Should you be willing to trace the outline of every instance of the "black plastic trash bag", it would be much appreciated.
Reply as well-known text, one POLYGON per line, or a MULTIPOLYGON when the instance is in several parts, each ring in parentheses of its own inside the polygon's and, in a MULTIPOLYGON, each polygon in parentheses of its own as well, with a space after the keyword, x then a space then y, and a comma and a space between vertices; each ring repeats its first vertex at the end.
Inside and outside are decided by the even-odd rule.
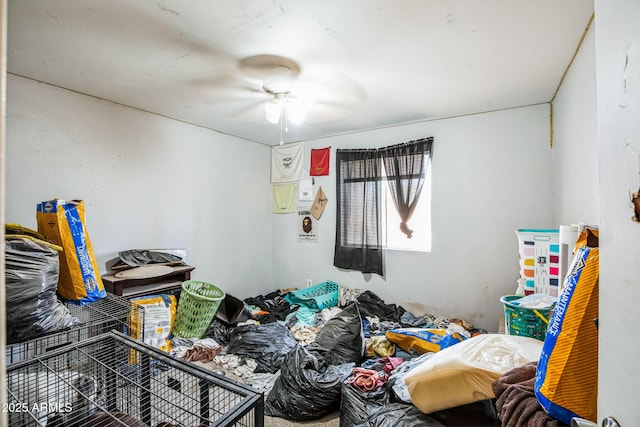
POLYGON ((276 373, 284 361, 287 355, 297 344, 297 342, 289 329, 279 323, 276 322, 263 325, 257 324, 238 326, 231 331, 229 338, 229 344, 227 348, 227 353, 252 358, 257 362, 256 373, 276 373))
POLYGON ((11 344, 34 338, 49 333, 70 328, 79 323, 79 319, 71 315, 67 307, 61 303, 56 294, 59 275, 59 262, 58 253, 48 245, 28 238, 14 237, 8 237, 5 241, 5 277, 7 336, 7 343, 11 344))
POLYGON ((338 409, 340 405, 341 385, 351 374, 355 366, 354 362, 338 365, 328 365, 323 359, 308 351, 301 345, 297 345, 287 356, 280 373, 273 387, 265 401, 265 415, 300 421, 313 420, 318 419, 338 409))
POLYGON ((357 425, 354 427, 413 427, 417 426, 434 427, 444 427, 444 425, 431 417, 420 412, 415 406, 398 403, 391 403, 372 414, 365 422, 357 425))
POLYGON ((390 403, 390 394, 386 386, 383 386, 371 391, 363 391, 352 385, 345 382, 341 388, 340 421, 340 427, 352 427, 366 421, 368 417, 376 412, 390 403))
POLYGON ((216 342, 222 346, 226 346, 229 342, 231 331, 233 328, 214 317, 205 334, 205 337, 214 339, 216 342))
POLYGON ((214 317, 228 325, 234 326, 241 322, 247 321, 247 320, 252 318, 251 312, 243 301, 225 292, 225 297, 220 303, 214 317))
POLYGON ((334 365, 352 362, 359 363, 364 356, 365 350, 365 342, 360 314, 357 304, 353 303, 344 309, 334 317, 328 320, 320 331, 316 336, 313 342, 307 346, 307 349, 316 353, 319 357, 323 357, 328 364, 334 365))
MULTIPOLYGON (((474 427, 499 427, 502 425, 500 420, 497 415, 494 402, 494 399, 485 399, 468 404, 434 412, 429 415, 433 418, 443 423, 448 426, 461 425, 468 425, 470 420, 473 420, 474 427)), ((519 421, 525 420, 520 418, 519 421)))
POLYGON ((402 306, 394 304, 386 304, 378 295, 371 291, 367 290, 358 296, 357 300, 359 304, 360 311, 363 316, 376 317, 381 321, 389 321, 400 322, 403 314, 407 311, 402 306))

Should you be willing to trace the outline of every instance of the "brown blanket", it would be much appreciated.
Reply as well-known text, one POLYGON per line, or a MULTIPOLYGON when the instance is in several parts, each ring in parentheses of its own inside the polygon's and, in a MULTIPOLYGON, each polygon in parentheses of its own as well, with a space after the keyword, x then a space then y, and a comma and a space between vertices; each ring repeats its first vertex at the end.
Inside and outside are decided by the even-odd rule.
POLYGON ((501 421, 503 427, 562 427, 566 425, 547 414, 537 400, 534 393, 534 386, 537 362, 530 362, 507 372, 492 384, 493 389, 496 399, 496 406, 497 414, 501 421))

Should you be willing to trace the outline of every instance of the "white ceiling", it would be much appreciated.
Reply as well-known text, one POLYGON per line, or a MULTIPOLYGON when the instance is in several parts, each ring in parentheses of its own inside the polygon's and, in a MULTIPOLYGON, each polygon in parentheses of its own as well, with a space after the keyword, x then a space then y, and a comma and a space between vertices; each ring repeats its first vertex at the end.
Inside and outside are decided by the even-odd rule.
POLYGON ((273 73, 273 66, 257 67, 255 56, 274 55, 292 61, 300 70, 296 80, 312 88, 300 97, 315 100, 302 124, 290 125, 283 138, 285 143, 427 120, 550 102, 593 14, 593 0, 240 0, 8 0, 8 72, 272 146, 280 141, 280 126, 265 121, 264 105, 270 98, 262 89, 263 81, 273 73))

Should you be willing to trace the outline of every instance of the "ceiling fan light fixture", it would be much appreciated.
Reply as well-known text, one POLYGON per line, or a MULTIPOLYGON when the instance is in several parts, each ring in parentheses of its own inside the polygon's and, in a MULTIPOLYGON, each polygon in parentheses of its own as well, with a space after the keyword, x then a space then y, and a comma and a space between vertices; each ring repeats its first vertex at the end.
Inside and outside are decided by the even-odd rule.
POLYGON ((265 105, 265 119, 271 123, 277 124, 282 120, 293 123, 298 124, 303 122, 309 107, 308 103, 306 103, 291 97, 285 93, 278 93, 269 101, 265 105))
POLYGON ((275 124, 279 123, 282 112, 284 102, 280 99, 276 97, 265 104, 265 119, 271 123, 275 124))

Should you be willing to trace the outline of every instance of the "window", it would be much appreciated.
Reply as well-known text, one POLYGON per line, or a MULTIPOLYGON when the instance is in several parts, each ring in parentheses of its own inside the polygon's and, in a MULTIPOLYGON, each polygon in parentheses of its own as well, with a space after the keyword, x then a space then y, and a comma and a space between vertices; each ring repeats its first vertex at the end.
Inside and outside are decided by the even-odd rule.
POLYGON ((382 229, 380 223, 382 217, 380 175, 381 164, 377 150, 363 149, 336 150, 337 198, 336 241, 335 246, 334 263, 336 267, 361 271, 365 273, 372 273, 383 274, 382 255, 382 229))
POLYGON ((334 263, 336 267, 359 270, 365 273, 375 273, 383 275, 382 252, 383 248, 426 251, 430 249, 430 193, 431 189, 429 168, 431 157, 432 137, 378 149, 357 149, 337 150, 336 160, 337 178, 337 195, 336 240, 334 263), (411 221, 415 217, 419 221, 411 221))

